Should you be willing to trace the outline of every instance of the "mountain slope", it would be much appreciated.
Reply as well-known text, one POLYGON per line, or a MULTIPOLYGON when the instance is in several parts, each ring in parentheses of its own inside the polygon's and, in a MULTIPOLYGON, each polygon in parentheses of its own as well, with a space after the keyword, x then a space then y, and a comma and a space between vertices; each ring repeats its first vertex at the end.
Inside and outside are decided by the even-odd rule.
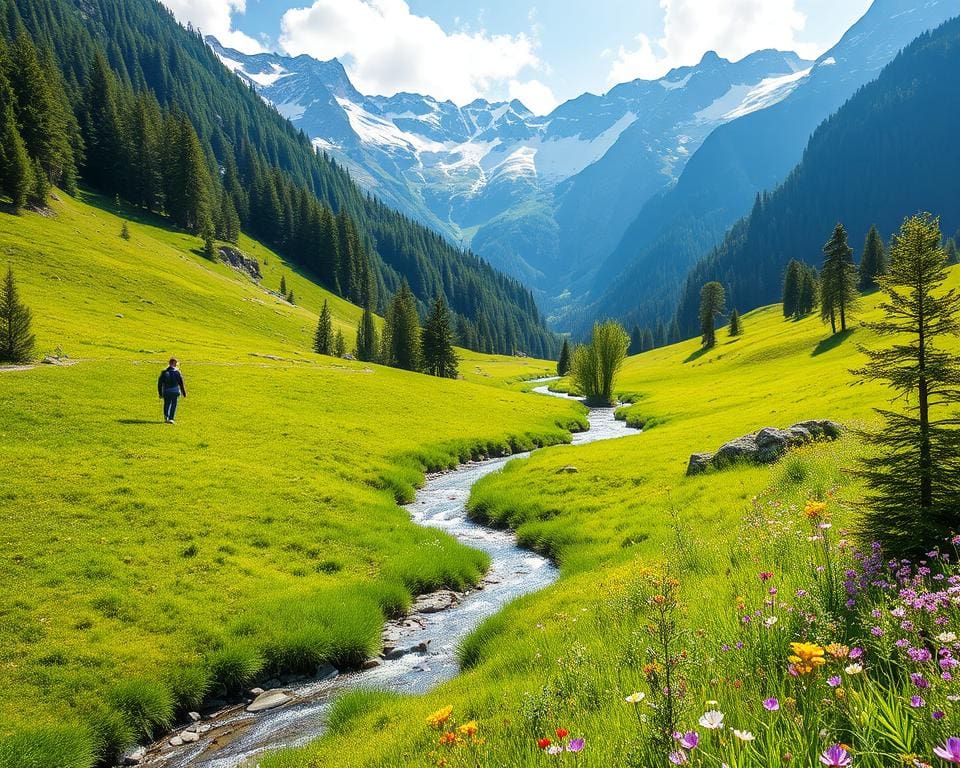
POLYGON ((479 100, 463 107, 413 94, 368 98, 355 91, 339 62, 266 54, 250 56, 223 47, 212 37, 208 41, 222 61, 247 81, 326 151, 346 164, 365 187, 457 241, 462 239, 491 262, 548 294, 565 289, 611 247, 646 197, 671 182, 711 129, 741 114, 766 107, 785 97, 800 79, 808 64, 789 52, 760 51, 735 64, 708 53, 698 66, 676 69, 660 80, 625 83, 600 96, 586 93, 542 117, 534 115, 519 102, 491 103, 479 100))
POLYGON ((960 226, 960 196, 957 185, 960 178, 960 155, 954 151, 960 95, 960 17, 917 39, 886 67, 877 80, 862 89, 812 135, 801 161, 781 187, 758 201, 751 215, 732 228, 719 250, 698 264, 689 274, 677 313, 683 330, 694 329, 700 285, 709 280, 721 280, 728 290, 728 306, 748 309, 776 299, 780 294, 783 269, 791 258, 818 264, 822 261, 821 249, 838 219, 846 225, 852 246, 860 247, 870 226, 876 224, 885 238, 897 229, 905 216, 926 210, 942 216, 943 232, 952 233, 960 226))
MULTIPOLYGON (((130 132, 141 99, 163 119, 187 119, 197 134, 208 171, 217 229, 229 202, 244 228, 309 268, 329 254, 320 253, 316 238, 306 236, 318 202, 349 217, 359 253, 343 257, 345 261, 368 262, 373 280, 372 300, 380 307, 405 278, 410 284, 423 309, 437 293, 444 293, 462 328, 465 341, 488 351, 552 353, 558 344, 547 330, 531 295, 520 284, 497 273, 486 264, 360 190, 342 167, 315 151, 309 140, 224 67, 199 36, 180 27, 169 12, 153 0, 0 0, 0 33, 12 38, 22 25, 39 45, 53 52, 89 150, 97 143, 90 140, 95 123, 113 116, 91 107, 94 95, 117 105, 119 132, 130 132), (105 58, 114 86, 89 89, 92 76, 98 75, 97 54, 105 58)), ((84 174, 104 191, 130 198, 128 178, 144 159, 138 137, 120 135, 116 146, 98 154, 88 150, 84 174), (95 162, 102 156, 118 168, 100 169, 95 162)), ((328 286, 359 300, 360 288, 348 291, 328 280, 328 286)))
POLYGON ((592 310, 601 315, 626 316, 647 325, 670 315, 677 292, 688 269, 723 237, 724 232, 737 218, 748 212, 756 194, 781 182, 800 158, 805 145, 815 127, 864 84, 873 79, 898 51, 923 32, 933 28, 960 12, 955 0, 931 0, 918 4, 911 0, 876 0, 868 11, 833 48, 820 57, 807 77, 779 104, 732 121, 713 132, 686 166, 675 187, 649 200, 606 262, 593 289, 598 299, 592 310))

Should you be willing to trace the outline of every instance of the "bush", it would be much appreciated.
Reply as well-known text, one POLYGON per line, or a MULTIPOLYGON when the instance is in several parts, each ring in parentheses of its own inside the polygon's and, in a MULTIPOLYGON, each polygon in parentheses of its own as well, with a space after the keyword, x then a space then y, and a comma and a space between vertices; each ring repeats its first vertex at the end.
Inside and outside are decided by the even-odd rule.
POLYGON ((137 738, 149 739, 159 730, 168 729, 174 722, 174 701, 171 692, 163 683, 140 678, 133 678, 114 685, 108 695, 108 700, 113 707, 123 714, 128 724, 137 738))
POLYGON ((211 674, 209 668, 195 665, 175 668, 167 675, 167 683, 169 687, 178 711, 185 712, 199 709, 202 705, 211 688, 211 674))
POLYGON ((620 324, 615 322, 595 323, 591 344, 578 346, 574 352, 571 368, 571 375, 576 388, 586 399, 588 403, 602 405, 613 405, 615 381, 629 348, 630 337, 620 324))
POLYGON ((0 739, 0 768, 90 768, 94 763, 94 745, 90 734, 78 726, 48 726, 21 731, 0 739))
POLYGON ((221 685, 228 694, 238 694, 251 684, 264 667, 265 661, 260 652, 250 645, 243 643, 234 643, 210 654, 207 659, 207 669, 212 686, 221 685))
POLYGON ((98 707, 95 711, 88 715, 86 719, 93 738, 95 752, 100 763, 111 765, 117 764, 126 750, 136 742, 136 735, 125 713, 119 710, 106 707, 98 707))

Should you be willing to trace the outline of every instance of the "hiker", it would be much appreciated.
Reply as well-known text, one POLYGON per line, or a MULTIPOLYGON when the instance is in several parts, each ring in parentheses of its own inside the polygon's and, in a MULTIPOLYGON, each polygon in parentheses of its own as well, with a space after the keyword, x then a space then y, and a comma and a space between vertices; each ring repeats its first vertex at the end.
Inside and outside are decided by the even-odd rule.
POLYGON ((176 358, 170 358, 168 367, 162 371, 158 380, 158 393, 163 402, 164 419, 167 424, 174 424, 178 401, 180 395, 187 396, 183 379, 178 367, 178 362, 176 358))

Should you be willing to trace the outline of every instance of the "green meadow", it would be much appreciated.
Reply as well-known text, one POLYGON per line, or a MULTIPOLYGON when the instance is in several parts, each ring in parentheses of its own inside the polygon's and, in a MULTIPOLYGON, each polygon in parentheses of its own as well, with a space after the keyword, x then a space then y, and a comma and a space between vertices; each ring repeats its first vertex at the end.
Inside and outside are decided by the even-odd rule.
POLYGON ((50 215, 0 216, 0 260, 13 266, 23 301, 32 307, 40 354, 61 354, 71 363, 0 372, 0 689, 0 766, 84 766, 170 724, 175 715, 278 672, 308 671, 323 663, 353 666, 379 651, 381 622, 404 611, 413 595, 443 586, 461 588, 476 582, 487 566, 485 556, 438 532, 417 528, 396 502, 410 500, 425 471, 451 467, 465 459, 569 440, 569 429, 584 426, 581 407, 521 392, 507 383, 542 374, 551 364, 463 352, 464 381, 452 381, 315 355, 309 349, 322 301, 332 306, 334 322, 352 345, 360 310, 328 293, 258 243, 242 238, 239 247, 262 266, 262 286, 229 267, 204 260, 200 241, 93 196, 55 201, 50 215), (179 357, 187 386, 175 426, 163 425, 155 380, 170 355, 179 357), (295 306, 274 295, 282 275, 295 295, 295 306), (129 220, 130 240, 120 238, 122 220, 129 220))
MULTIPOLYGON (((336 706, 329 735, 309 747, 264 759, 264 767, 437 765, 536 766, 550 762, 599 767, 663 765, 667 750, 676 750, 675 764, 746 766, 829 765, 880 766, 937 764, 931 748, 960 731, 959 691, 930 657, 917 664, 901 650, 939 632, 947 643, 957 626, 956 610, 934 621, 929 611, 899 604, 897 595, 867 585, 847 605, 850 572, 867 571, 869 562, 856 558, 856 505, 864 491, 851 471, 864 448, 854 430, 878 425, 873 408, 889 406, 890 393, 849 373, 864 362, 857 346, 879 343, 862 327, 833 338, 818 318, 785 321, 778 305, 746 314, 743 337, 732 339, 721 328, 716 348, 703 352, 697 339, 627 359, 617 386, 624 420, 644 431, 615 441, 552 449, 509 465, 475 485, 469 505, 474 519, 515 530, 522 544, 555 558, 563 575, 554 586, 518 601, 482 625, 461 645, 462 676, 423 698, 386 698, 374 691, 349 694, 336 706), (773 466, 740 465, 686 478, 687 457, 766 426, 786 427, 806 419, 835 419, 850 428, 839 440, 798 448, 773 466), (677 731, 698 731, 699 747, 654 743, 650 735, 666 714, 668 698, 677 731), (791 643, 803 640, 827 655, 823 670, 790 661, 791 643), (699 719, 710 709, 725 715, 724 729, 699 719), (852 763, 836 752, 820 757, 835 743, 849 745, 852 763)), ((858 320, 877 318, 878 295, 865 296, 858 320)), ((910 585, 921 594, 937 589, 921 579, 910 585)), ((960 288, 960 268, 954 267, 948 285, 960 288)))

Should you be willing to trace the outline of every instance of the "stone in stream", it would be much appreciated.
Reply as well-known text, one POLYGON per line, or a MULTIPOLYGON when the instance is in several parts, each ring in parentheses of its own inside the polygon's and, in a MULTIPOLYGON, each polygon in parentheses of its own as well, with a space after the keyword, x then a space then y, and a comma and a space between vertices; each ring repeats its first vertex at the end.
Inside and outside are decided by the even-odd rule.
POLYGON ((317 669, 314 679, 321 681, 329 681, 339 676, 339 670, 329 664, 325 664, 317 669))
POLYGON ((184 743, 182 738, 179 736, 173 736, 168 742, 170 746, 176 747, 183 746, 184 743))
POLYGON ((125 755, 123 758, 122 764, 126 766, 132 766, 140 764, 145 759, 147 751, 145 747, 140 747, 135 750, 125 755))
POLYGON ((411 612, 425 614, 436 613, 451 608, 459 602, 460 598, 457 593, 447 590, 440 591, 420 596, 415 600, 411 612))
POLYGON ((185 731, 180 734, 180 737, 183 743, 191 743, 198 742, 200 738, 199 734, 193 731, 185 731))
POLYGON ((201 715, 197 712, 190 712, 189 711, 188 716, 193 722, 197 722, 201 719, 201 715))
POLYGON ((246 711, 252 713, 260 712, 276 708, 284 705, 292 701, 294 697, 290 692, 282 690, 272 690, 261 693, 251 704, 246 707, 246 711))
POLYGON ((361 669, 365 671, 381 666, 381 662, 377 659, 367 659, 363 664, 361 669))

